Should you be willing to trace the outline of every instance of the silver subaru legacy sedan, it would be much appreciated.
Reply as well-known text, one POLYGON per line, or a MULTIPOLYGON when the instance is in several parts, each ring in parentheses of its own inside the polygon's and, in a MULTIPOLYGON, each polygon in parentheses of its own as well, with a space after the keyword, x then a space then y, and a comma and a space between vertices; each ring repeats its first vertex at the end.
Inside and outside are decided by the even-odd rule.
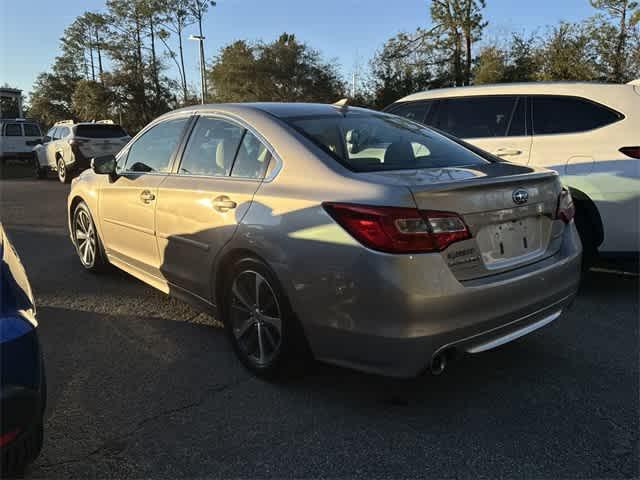
POLYGON ((429 370, 439 374, 455 352, 477 353, 502 345, 555 321, 574 299, 580 279, 581 245, 574 226, 572 199, 554 172, 503 161, 449 136, 399 117, 344 105, 260 103, 193 106, 166 114, 149 124, 116 156, 95 157, 91 168, 74 180, 68 199, 69 231, 83 267, 95 272, 110 264, 167 293, 203 307, 223 320, 231 343, 243 364, 259 376, 275 376, 298 364, 305 354, 326 362, 390 376, 409 377, 429 370))

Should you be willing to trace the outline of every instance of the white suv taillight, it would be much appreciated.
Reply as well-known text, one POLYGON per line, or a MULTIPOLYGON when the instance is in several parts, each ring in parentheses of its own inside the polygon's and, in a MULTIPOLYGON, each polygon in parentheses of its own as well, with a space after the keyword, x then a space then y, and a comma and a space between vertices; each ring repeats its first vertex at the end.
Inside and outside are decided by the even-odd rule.
POLYGON ((573 219, 575 215, 575 208, 573 200, 570 193, 568 189, 563 188, 558 198, 558 202, 557 207, 556 214, 555 218, 561 220, 565 223, 570 223, 573 219))
POLYGON ((464 222, 456 213, 436 211, 423 211, 413 208, 372 206, 343 203, 335 203, 327 202, 322 205, 332 218, 357 240, 368 248, 388 253, 422 253, 439 251, 443 250, 452 243, 471 238, 470 232, 464 222))

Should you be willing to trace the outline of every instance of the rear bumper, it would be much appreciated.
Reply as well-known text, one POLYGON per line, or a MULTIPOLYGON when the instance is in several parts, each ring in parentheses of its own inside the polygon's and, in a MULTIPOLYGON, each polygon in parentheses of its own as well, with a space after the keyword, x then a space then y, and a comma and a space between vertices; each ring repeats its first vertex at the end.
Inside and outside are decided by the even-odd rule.
POLYGON ((67 163, 67 167, 73 171, 79 173, 91 167, 90 166, 91 159, 84 156, 78 148, 72 148, 73 156, 71 160, 67 163))
POLYGON ((0 159, 3 160, 17 159, 20 160, 28 160, 33 159, 33 155, 34 155, 32 151, 23 151, 19 152, 4 152, 0 155, 0 159))
MULTIPOLYGON (((448 349, 454 349, 476 353, 514 339, 542 327, 556 318, 571 304, 579 287, 581 263, 581 245, 574 227, 566 229, 561 250, 552 257, 522 268, 483 279, 460 282, 441 263, 441 256, 404 256, 400 264, 394 263, 394 275, 376 258, 369 260, 366 281, 360 280, 361 291, 350 296, 347 303, 327 303, 320 315, 308 313, 312 321, 303 322, 314 355, 320 360, 387 376, 406 377, 416 376, 429 366, 434 355, 448 349)), ((303 306, 294 306, 302 319, 307 318, 303 306)))

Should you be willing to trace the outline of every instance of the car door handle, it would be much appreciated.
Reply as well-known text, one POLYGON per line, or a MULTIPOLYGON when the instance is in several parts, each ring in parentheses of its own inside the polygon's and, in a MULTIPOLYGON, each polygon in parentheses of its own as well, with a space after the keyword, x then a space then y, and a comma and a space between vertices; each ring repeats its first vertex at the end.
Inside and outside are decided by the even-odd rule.
POLYGON ((511 148, 500 148, 494 152, 495 155, 500 157, 505 156, 514 156, 522 154, 522 151, 517 149, 511 148))
POLYGON ((221 212, 224 212, 237 207, 237 203, 228 197, 223 195, 218 197, 213 200, 212 204, 214 209, 221 212))
POLYGON ((151 192, 148 190, 144 190, 140 195, 140 199, 145 203, 149 203, 155 200, 155 195, 151 192))

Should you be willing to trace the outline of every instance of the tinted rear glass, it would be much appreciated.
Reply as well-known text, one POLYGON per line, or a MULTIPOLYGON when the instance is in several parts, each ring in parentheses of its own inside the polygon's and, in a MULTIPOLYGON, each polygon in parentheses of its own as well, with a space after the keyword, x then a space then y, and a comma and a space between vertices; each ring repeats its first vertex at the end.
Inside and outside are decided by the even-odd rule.
POLYGON ((479 165, 489 162, 462 146, 435 132, 403 118, 391 115, 352 111, 339 115, 329 115, 286 118, 288 123, 349 169, 356 171, 404 170, 408 169, 479 165))
POLYGON ((459 138, 480 138, 501 137, 505 136, 516 105, 517 96, 494 96, 492 97, 465 97, 442 100, 432 125, 459 138))
POLYGON ((90 125, 79 125, 75 127, 76 136, 90 138, 118 138, 127 136, 127 133, 118 125, 92 124, 90 125))
POLYGON ((532 101, 533 107, 533 126, 535 135, 570 133, 583 132, 604 126, 624 118, 621 114, 601 105, 582 99, 573 97, 551 96, 533 96, 532 101))
POLYGON ((38 126, 34 124, 24 124, 23 127, 25 136, 32 136, 39 137, 42 135, 38 126))
POLYGON ((518 98, 516 107, 514 112, 507 132, 507 136, 523 136, 527 134, 526 125, 526 102, 525 97, 518 98))

